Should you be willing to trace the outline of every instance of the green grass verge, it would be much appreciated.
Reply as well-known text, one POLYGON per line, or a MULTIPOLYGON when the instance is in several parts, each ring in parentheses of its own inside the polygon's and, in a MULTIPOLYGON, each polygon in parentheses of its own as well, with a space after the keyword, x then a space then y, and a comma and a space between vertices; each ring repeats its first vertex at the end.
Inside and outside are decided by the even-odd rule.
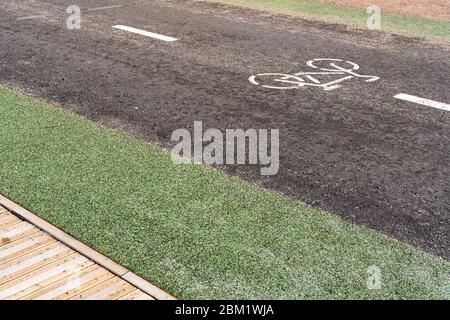
POLYGON ((87 244, 118 261, 179 298, 189 298, 446 298, 450 298, 449 263, 369 230, 349 224, 334 216, 271 193, 251 184, 199 165, 172 165, 169 153, 158 148, 0 86, 0 191, 87 244), (377 290, 366 289, 367 270, 372 264, 381 268, 382 289, 377 290))
MULTIPOLYGON (((271 11, 277 13, 287 14, 317 20, 338 23, 350 24, 365 28, 369 16, 365 9, 326 3, 322 3, 316 0, 205 0, 212 2, 218 2, 252 8, 271 11)), ((382 30, 388 32, 396 33, 410 36, 444 38, 450 38, 450 22, 436 21, 417 17, 400 15, 394 13, 382 12, 382 30)))

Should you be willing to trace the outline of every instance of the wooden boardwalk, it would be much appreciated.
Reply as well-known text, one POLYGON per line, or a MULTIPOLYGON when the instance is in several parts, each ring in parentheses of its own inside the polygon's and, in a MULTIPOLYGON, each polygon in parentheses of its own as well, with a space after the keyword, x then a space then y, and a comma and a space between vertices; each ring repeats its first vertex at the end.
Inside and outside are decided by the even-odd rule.
POLYGON ((0 300, 7 299, 31 299, 46 300, 55 299, 128 300, 154 300, 154 298, 118 276, 51 236, 34 225, 21 219, 4 208, 0 206, 0 300))

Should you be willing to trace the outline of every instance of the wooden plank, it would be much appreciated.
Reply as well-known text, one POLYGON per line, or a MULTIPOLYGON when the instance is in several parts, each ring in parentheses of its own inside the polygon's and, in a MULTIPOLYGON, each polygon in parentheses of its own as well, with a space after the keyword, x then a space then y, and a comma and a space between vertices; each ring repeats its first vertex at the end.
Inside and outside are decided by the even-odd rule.
POLYGON ((6 237, 13 236, 22 232, 26 231, 27 229, 34 228, 34 226, 24 221, 22 221, 18 224, 20 225, 10 227, 6 226, 5 227, 1 226, 0 227, 0 238, 2 237, 6 237))
MULTIPOLYGON (((3 225, 0 225, 0 232, 1 234, 3 230, 8 229, 8 227, 3 225)), ((24 225, 29 224, 28 222, 18 219, 20 220, 18 221, 24 225)))
POLYGON ((1 224, 2 228, 7 228, 17 224, 21 223, 21 220, 12 220, 5 222, 1 224))
MULTIPOLYGON (((9 216, 9 213, 5 211, 6 212, 0 212, 0 221, 2 221, 2 219, 9 216)), ((1 207, 0 209, 1 211, 1 207)))
POLYGON ((15 215, 4 208, 0 206, 0 220, 4 217, 9 216, 13 216, 17 218, 15 215))
POLYGON ((143 279, 130 271, 122 276, 122 278, 146 293, 158 300, 175 300, 175 298, 162 290, 143 279))
POLYGON ((119 294, 130 285, 121 279, 117 277, 115 279, 115 283, 100 290, 85 298, 87 300, 107 300, 111 297, 117 294, 119 294))
POLYGON ((138 289, 136 289, 136 290, 127 295, 120 298, 118 299, 121 300, 155 300, 154 298, 138 289))
POLYGON ((71 291, 78 290, 81 286, 87 282, 100 276, 106 270, 95 264, 82 269, 79 273, 75 273, 65 278, 55 282, 22 298, 28 300, 51 300, 59 298, 57 297, 67 296, 71 291))
MULTIPOLYGON (((88 266, 80 275, 66 275, 56 274, 51 278, 54 282, 42 288, 42 283, 36 283, 36 279, 39 275, 39 271, 45 272, 47 266, 56 266, 60 258, 79 255, 71 249, 42 232, 38 232, 35 239, 32 234, 14 241, 0 248, 3 260, 0 266, 0 282, 3 295, 12 294, 7 299, 58 299, 77 298, 81 296, 87 299, 118 299, 135 292, 131 299, 140 298, 153 299, 130 284, 97 265, 88 266), (80 288, 72 288, 71 284, 78 277, 80 281, 80 288), (104 285, 104 281, 111 281, 112 285, 104 285), (35 278, 30 278, 30 274, 36 274, 35 278), (84 297, 83 294, 92 293, 88 296, 84 297), (24 288, 28 283, 31 287, 24 288)), ((15 230, 16 235, 28 227, 20 227, 14 228, 5 228, 4 232, 15 230)), ((17 219, 20 224, 22 221, 17 219)))
POLYGON ((81 253, 85 256, 99 264, 115 274, 120 276, 128 272, 126 268, 120 265, 89 247, 76 239, 37 216, 13 202, 0 194, 0 202, 2 206, 14 212, 20 217, 36 226, 42 230, 48 233, 58 240, 69 246, 76 251, 81 253))
POLYGON ((104 282, 116 277, 111 273, 102 267, 98 266, 99 267, 99 271, 92 275, 86 275, 82 278, 81 285, 78 287, 70 290, 65 293, 54 298, 60 300, 78 300, 80 295, 84 292, 89 290, 99 285, 104 282))
POLYGON ((155 300, 154 298, 149 295, 146 294, 142 292, 139 293, 139 294, 135 296, 132 300, 155 300))
POLYGON ((3 246, 21 238, 25 237, 34 233, 38 232, 39 230, 32 225, 27 222, 21 222, 21 223, 8 227, 5 228, 0 230, 0 246, 3 246))
POLYGON ((22 238, 7 245, 0 248, 0 264, 4 264, 10 261, 18 258, 22 256, 33 252, 49 245, 56 242, 56 240, 49 236, 41 232, 32 235, 35 237, 22 238))
POLYGON ((98 300, 103 298, 110 294, 119 290, 124 281, 117 277, 114 277, 110 279, 102 282, 88 289, 73 297, 71 299, 82 300, 98 300))
POLYGON ((39 290, 73 274, 75 268, 80 269, 94 264, 84 257, 77 254, 74 254, 65 259, 61 259, 49 268, 38 269, 32 276, 27 276, 26 279, 21 280, 17 283, 4 289, 0 289, 0 300, 6 296, 9 301, 11 299, 16 300, 29 295, 34 292, 39 290))
POLYGON ((2 229, 10 225, 16 224, 22 222, 22 220, 21 220, 12 214, 8 213, 4 213, 0 215, 0 228, 2 228, 2 229))
POLYGON ((120 279, 122 282, 123 283, 121 289, 120 288, 117 292, 105 297, 104 299, 107 300, 117 300, 126 295, 136 290, 136 288, 130 284, 120 279))
POLYGON ((140 290, 135 288, 134 290, 119 298, 117 299, 120 300, 132 300, 132 298, 141 292, 140 290))
POLYGON ((48 271, 75 260, 78 257, 76 253, 73 254, 63 259, 54 261, 54 262, 44 267, 29 273, 23 277, 7 283, 1 283, 0 286, 0 292, 10 287, 12 287, 35 277, 48 271))
POLYGON ((23 263, 27 263, 29 259, 32 259, 37 256, 55 248, 64 248, 64 246, 57 242, 55 242, 50 245, 45 247, 42 247, 37 250, 31 251, 27 251, 24 255, 14 258, 14 256, 8 261, 4 263, 0 264, 0 276, 2 275, 5 270, 11 268, 9 267, 15 266, 20 267, 23 263))
POLYGON ((131 299, 154 300, 154 297, 161 299, 176 299, 165 292, 129 271, 125 268, 80 242, 54 226, 6 198, 0 194, 0 299, 131 299), (2 207, 12 210, 15 214, 9 212, 2 207))
POLYGON ((59 243, 55 243, 49 247, 45 247, 41 250, 36 251, 31 254, 25 255, 15 260, 13 260, 6 264, 0 266, 0 283, 5 283, 24 276, 29 273, 43 267, 69 255, 75 252, 66 246, 59 243))

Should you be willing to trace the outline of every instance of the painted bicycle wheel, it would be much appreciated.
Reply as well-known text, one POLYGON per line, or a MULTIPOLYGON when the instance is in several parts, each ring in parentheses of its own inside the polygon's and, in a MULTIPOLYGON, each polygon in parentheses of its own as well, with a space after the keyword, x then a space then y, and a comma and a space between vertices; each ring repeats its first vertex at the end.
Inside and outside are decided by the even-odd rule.
POLYGON ((250 82, 256 85, 259 85, 266 88, 283 90, 288 89, 293 89, 305 86, 305 81, 301 78, 297 76, 287 74, 275 73, 264 73, 251 76, 249 79, 250 82))
POLYGON ((359 65, 353 62, 349 61, 345 61, 340 59, 320 58, 321 59, 317 59, 309 60, 307 63, 308 66, 315 69, 319 69, 322 71, 335 72, 339 72, 342 67, 342 69, 351 70, 357 70, 361 67, 359 65))

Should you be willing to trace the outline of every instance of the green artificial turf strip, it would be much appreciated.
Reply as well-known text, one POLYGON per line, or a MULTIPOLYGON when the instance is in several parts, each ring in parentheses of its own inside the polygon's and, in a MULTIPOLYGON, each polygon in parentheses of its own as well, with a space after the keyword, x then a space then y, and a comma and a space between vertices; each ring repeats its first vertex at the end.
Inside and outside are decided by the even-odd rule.
MULTIPOLYGON (((212 2, 217 2, 257 9, 298 16, 311 19, 337 23, 352 24, 363 28, 367 28, 367 19, 371 15, 367 13, 366 9, 328 3, 323 3, 317 0, 205 0, 212 2)), ((383 31, 418 37, 450 38, 450 22, 430 20, 418 17, 408 16, 381 11, 381 28, 383 31)))
POLYGON ((66 231, 73 236, 126 266, 176 296, 182 298, 420 298, 448 299, 450 295, 449 263, 370 230, 349 224, 332 215, 298 203, 212 169, 197 165, 173 165, 168 152, 107 128, 0 86, 0 192, 66 231), (382 271, 382 289, 367 290, 368 266, 377 265, 382 271))

